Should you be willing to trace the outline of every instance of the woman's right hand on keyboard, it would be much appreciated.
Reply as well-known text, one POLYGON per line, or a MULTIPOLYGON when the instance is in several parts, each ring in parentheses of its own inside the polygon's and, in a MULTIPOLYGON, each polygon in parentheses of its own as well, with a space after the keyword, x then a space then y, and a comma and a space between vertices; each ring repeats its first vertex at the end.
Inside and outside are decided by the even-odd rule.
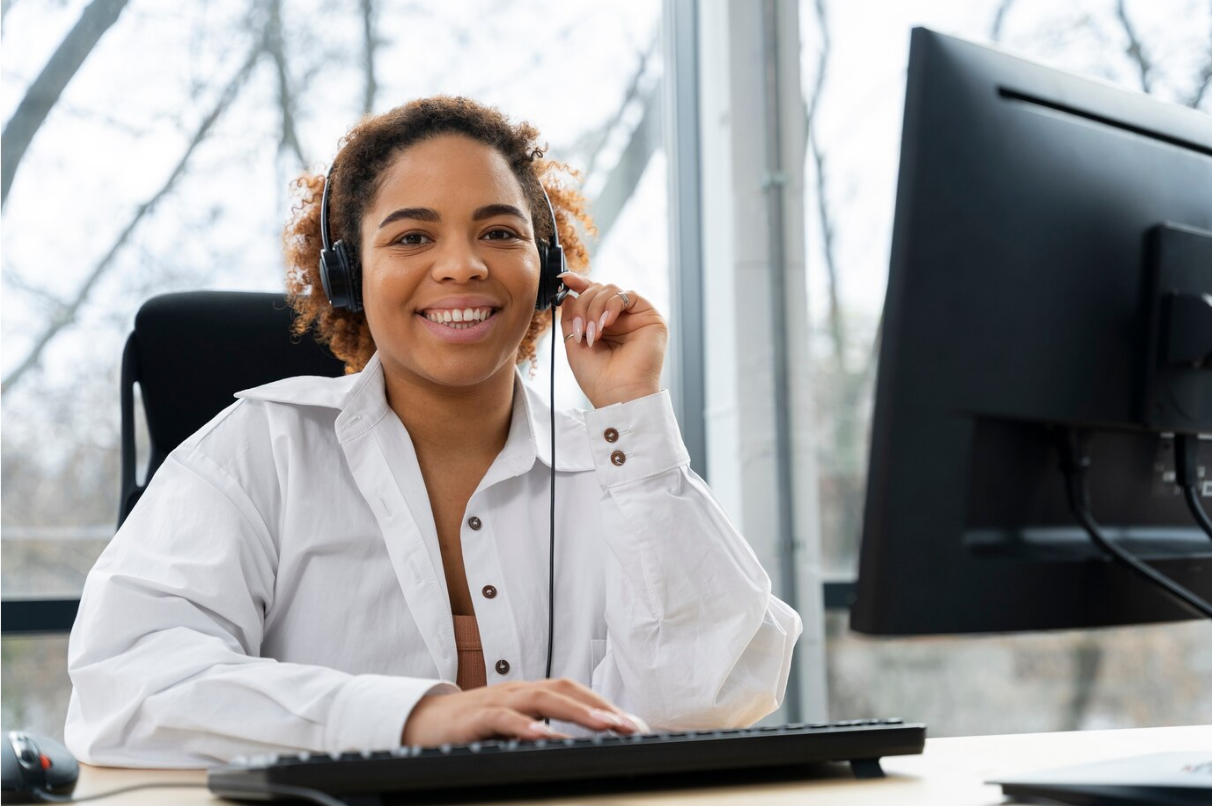
POLYGON ((447 743, 466 744, 473 741, 498 738, 514 738, 528 740, 567 737, 542 723, 544 718, 574 723, 595 731, 610 730, 625 734, 648 731, 642 721, 620 710, 583 685, 568 679, 554 679, 530 682, 505 683, 452 694, 426 696, 419 701, 409 716, 402 735, 402 744, 412 746, 433 746, 447 743))

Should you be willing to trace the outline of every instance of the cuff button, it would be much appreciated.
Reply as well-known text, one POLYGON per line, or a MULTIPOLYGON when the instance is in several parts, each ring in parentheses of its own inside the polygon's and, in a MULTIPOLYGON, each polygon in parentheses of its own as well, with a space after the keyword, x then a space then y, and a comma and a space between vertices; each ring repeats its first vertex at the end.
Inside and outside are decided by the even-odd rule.
POLYGON ((496 662, 495 669, 498 674, 505 675, 509 673, 510 669, 510 665, 507 660, 501 659, 496 662))
POLYGON ((619 435, 618 431, 614 428, 607 428, 604 432, 603 436, 608 443, 613 443, 617 442, 619 435))
POLYGON ((622 466, 626 460, 625 454, 621 451, 616 450, 612 453, 610 458, 612 463, 616 466, 622 466))

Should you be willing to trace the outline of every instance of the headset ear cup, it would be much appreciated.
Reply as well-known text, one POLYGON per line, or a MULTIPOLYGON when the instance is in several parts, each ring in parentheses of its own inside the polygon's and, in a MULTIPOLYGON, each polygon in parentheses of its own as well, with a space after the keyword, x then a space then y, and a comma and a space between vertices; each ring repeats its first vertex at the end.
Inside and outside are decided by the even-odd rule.
POLYGON ((330 258, 331 250, 322 249, 319 262, 319 271, 323 292, 331 304, 334 297, 333 289, 332 272, 330 272, 330 258))
POLYGON ((321 251, 320 272, 323 289, 333 307, 337 309, 347 309, 357 313, 362 310, 360 279, 352 268, 348 253, 343 242, 338 240, 330 249, 321 251))
POLYGON ((363 311, 363 304, 360 267, 356 266, 350 257, 343 241, 338 241, 334 246, 346 280, 348 303, 346 307, 354 313, 363 311))
POLYGON ((561 304, 564 298, 563 284, 559 277, 565 270, 565 261, 562 247, 558 244, 544 244, 539 247, 541 267, 541 277, 536 305, 536 309, 541 311, 561 304))
POLYGON ((540 281, 538 285, 535 307, 537 311, 547 310, 550 306, 550 299, 549 250, 548 245, 540 243, 538 247, 540 262, 540 281))
POLYGON ((337 249, 329 249, 321 251, 320 269, 321 279, 324 292, 333 307, 337 309, 343 309, 347 307, 347 277, 339 255, 337 249))

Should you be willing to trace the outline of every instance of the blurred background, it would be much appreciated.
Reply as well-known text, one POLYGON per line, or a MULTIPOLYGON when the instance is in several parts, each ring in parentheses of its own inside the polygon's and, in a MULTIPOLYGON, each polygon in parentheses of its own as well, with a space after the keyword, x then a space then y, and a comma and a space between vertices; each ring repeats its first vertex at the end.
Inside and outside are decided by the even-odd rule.
MULTIPOLYGON (((290 204, 289 182, 304 171, 325 171, 343 133, 363 114, 384 111, 408 99, 438 93, 466 95, 538 125, 554 156, 579 171, 600 231, 592 250, 595 277, 643 292, 670 315, 676 341, 693 339, 677 316, 687 266, 670 257, 683 208, 669 204, 681 181, 667 153, 688 124, 670 101, 671 45, 683 24, 710 38, 711 7, 689 24, 674 0, 461 2, 358 0, 3 0, 0 111, 3 121, 0 545, 5 622, 2 663, 3 723, 61 737, 68 696, 66 632, 21 632, 12 607, 34 601, 71 603, 115 527, 119 488, 118 374, 122 347, 140 303, 159 293, 195 289, 282 290, 281 232, 290 204)), ((813 664, 802 712, 838 719, 896 715, 926 721, 934 736, 1185 724, 1212 722, 1212 641, 1200 623, 1029 635, 872 640, 849 633, 844 597, 826 597, 826 587, 854 581, 861 524, 871 407, 890 242, 909 31, 917 25, 1000 45, 1030 58, 1208 112, 1212 110, 1212 1, 1196 0, 805 0, 795 5, 803 128, 801 192, 806 298, 809 410, 815 502, 806 539, 814 584, 799 586, 797 606, 820 630, 823 651, 798 661, 813 664)), ((569 372, 557 356, 558 403, 584 405, 569 372)), ((700 64, 700 85, 735 65, 700 64)), ((728 482, 698 468, 728 506, 728 482)), ((549 345, 541 349, 534 383, 545 382, 549 345)), ((732 447, 706 443, 714 467, 732 447)), ((687 363, 667 381, 676 398, 687 363)), ((702 250, 714 249, 713 232, 703 232, 702 250)))

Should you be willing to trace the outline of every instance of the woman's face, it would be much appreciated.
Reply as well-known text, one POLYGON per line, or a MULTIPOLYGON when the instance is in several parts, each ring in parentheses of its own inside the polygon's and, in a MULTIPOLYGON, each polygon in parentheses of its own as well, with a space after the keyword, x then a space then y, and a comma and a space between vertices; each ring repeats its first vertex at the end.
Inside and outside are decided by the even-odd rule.
POLYGON ((385 370, 403 381, 467 388, 504 373, 512 376, 516 353, 534 315, 540 270, 528 206, 521 187, 504 156, 493 148, 461 135, 444 135, 410 146, 387 168, 380 191, 362 221, 363 296, 367 320, 385 370))

